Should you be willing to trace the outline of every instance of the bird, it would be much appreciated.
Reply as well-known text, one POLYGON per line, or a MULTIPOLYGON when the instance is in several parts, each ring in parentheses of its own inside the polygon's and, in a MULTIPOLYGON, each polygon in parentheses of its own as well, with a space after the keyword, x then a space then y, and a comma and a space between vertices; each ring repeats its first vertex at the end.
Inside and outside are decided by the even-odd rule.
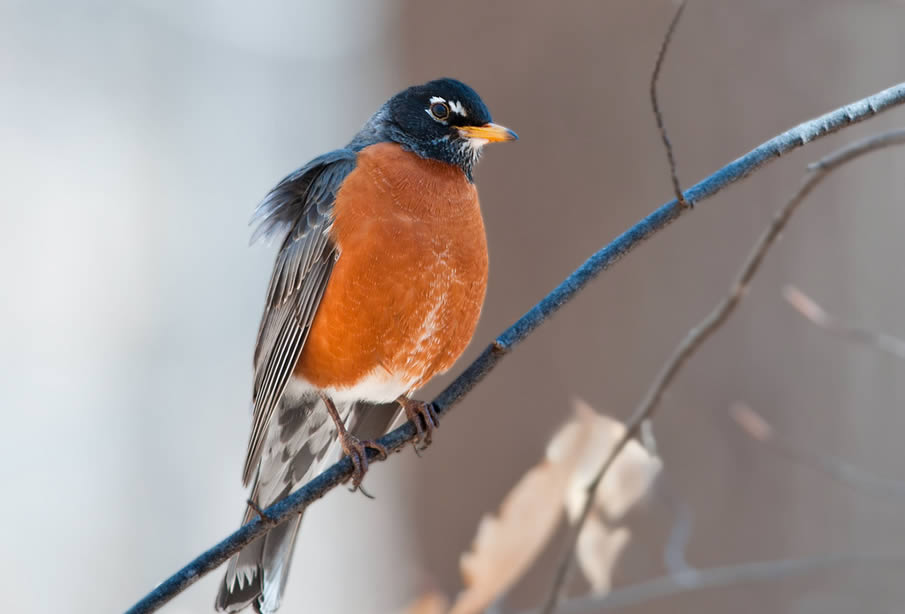
MULTIPOLYGON (((516 132, 493 122, 487 106, 471 87, 448 77, 403 89, 383 104, 346 146, 319 156, 282 179, 255 209, 252 242, 264 238, 281 242, 268 288, 253 359, 252 426, 243 473, 243 484, 252 486, 243 524, 274 502, 286 496, 346 454, 353 460, 352 489, 360 488, 368 467, 368 448, 385 458, 387 450, 374 440, 388 430, 395 413, 378 410, 390 406, 414 423, 421 449, 430 443, 438 422, 434 405, 411 398, 415 391, 452 366, 472 339, 484 301, 488 276, 487 239, 473 172, 486 143, 517 140, 516 132)), ((218 611, 236 612, 252 604, 258 613, 271 614, 280 606, 301 521, 301 514, 273 528, 231 558, 214 605, 218 611)))

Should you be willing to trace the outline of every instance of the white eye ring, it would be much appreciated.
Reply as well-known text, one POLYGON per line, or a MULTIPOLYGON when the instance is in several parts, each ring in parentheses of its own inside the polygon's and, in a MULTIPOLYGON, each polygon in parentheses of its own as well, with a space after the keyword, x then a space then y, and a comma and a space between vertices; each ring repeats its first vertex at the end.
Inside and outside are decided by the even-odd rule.
POLYGON ((449 106, 445 102, 437 101, 430 104, 429 111, 433 118, 439 121, 444 121, 448 119, 450 112, 449 106))

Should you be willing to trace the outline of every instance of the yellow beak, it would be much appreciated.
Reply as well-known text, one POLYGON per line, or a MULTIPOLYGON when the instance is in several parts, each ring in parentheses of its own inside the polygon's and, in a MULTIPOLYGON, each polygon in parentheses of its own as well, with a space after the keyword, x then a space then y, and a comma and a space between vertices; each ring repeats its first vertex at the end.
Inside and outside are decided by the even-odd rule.
POLYGON ((493 123, 488 123, 481 126, 466 126, 458 128, 460 135, 469 138, 482 139, 491 142, 500 142, 517 140, 518 136, 515 132, 503 126, 493 123))

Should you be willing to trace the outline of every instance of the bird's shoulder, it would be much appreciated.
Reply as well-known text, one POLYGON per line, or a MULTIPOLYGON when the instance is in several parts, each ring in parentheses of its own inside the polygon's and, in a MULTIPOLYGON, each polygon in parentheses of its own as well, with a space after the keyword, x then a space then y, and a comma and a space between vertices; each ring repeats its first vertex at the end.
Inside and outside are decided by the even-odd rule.
POLYGON ((262 238, 271 239, 284 237, 289 230, 294 230, 295 235, 304 230, 309 216, 313 221, 318 217, 328 217, 337 192, 345 178, 355 169, 357 161, 357 151, 349 148, 340 148, 320 155, 286 176, 272 188, 255 210, 251 223, 257 226, 252 236, 252 243, 262 238))

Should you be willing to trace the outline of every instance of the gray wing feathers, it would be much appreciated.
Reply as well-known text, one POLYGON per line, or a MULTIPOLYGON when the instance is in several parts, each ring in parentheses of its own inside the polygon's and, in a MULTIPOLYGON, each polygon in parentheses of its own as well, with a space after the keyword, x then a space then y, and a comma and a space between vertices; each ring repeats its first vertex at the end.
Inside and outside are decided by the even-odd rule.
POLYGON ((274 267, 257 341, 254 362, 253 410, 254 420, 243 475, 246 484, 250 481, 260 457, 264 437, 275 408, 300 354, 338 253, 329 236, 335 195, 344 178, 354 169, 356 154, 349 150, 338 150, 318 158, 281 181, 259 206, 255 217, 261 221, 254 238, 286 233, 274 267))
POLYGON ((307 195, 317 196, 325 205, 326 197, 331 194, 354 165, 356 152, 350 149, 339 149, 316 158, 283 179, 264 199, 257 207, 252 219, 258 225, 251 238, 252 244, 262 238, 274 238, 283 236, 286 232, 295 227, 301 214, 309 210, 309 204, 315 201, 307 195))
POLYGON ((256 370, 256 379, 254 389, 254 420, 244 474, 244 481, 248 484, 260 457, 264 435, 276 404, 283 392, 306 339, 310 325, 332 269, 333 258, 331 253, 325 261, 317 262, 305 278, 305 282, 297 294, 296 300, 274 309, 269 326, 263 331, 261 345, 267 345, 267 352, 262 354, 262 364, 256 370))
MULTIPOLYGON (((252 499, 265 508, 289 492, 341 456, 341 450, 333 435, 332 424, 315 391, 290 399, 281 398, 306 340, 310 327, 332 271, 337 252, 329 237, 336 194, 343 180, 355 167, 356 153, 348 149, 331 152, 312 161, 280 182, 259 205, 253 218, 259 224, 252 238, 253 242, 262 237, 283 239, 271 278, 254 354, 253 424, 243 476, 246 485, 256 475, 252 499)), ((235 612, 251 604, 260 612, 273 612, 278 608, 288 572, 293 547, 301 518, 297 517, 281 525, 247 546, 231 559, 215 604, 217 609, 235 612)), ((251 520, 255 513, 247 509, 243 522, 251 520)), ((344 407, 344 416, 351 416, 351 407, 344 407)))

